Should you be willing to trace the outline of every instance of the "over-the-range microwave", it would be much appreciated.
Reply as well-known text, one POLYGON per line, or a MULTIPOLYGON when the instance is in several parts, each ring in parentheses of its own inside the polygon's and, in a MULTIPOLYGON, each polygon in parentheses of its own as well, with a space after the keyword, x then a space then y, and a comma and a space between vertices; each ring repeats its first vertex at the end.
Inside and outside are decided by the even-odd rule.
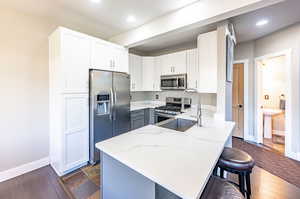
POLYGON ((167 75, 161 76, 161 90, 185 90, 187 87, 187 74, 181 74, 179 75, 167 75))

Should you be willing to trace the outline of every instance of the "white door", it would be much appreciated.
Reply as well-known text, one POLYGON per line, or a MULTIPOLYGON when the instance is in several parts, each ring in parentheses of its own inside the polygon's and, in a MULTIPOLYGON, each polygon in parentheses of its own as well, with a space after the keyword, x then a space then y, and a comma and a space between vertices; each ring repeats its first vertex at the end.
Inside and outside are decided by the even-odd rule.
POLYGON ((94 39, 92 42, 92 52, 91 59, 92 61, 91 68, 96 69, 105 70, 109 70, 109 71, 113 70, 113 55, 112 48, 105 42, 101 40, 94 39))
POLYGON ((142 64, 143 68, 143 76, 142 81, 143 91, 153 91, 154 89, 154 73, 155 61, 154 57, 144 57, 142 58, 143 62, 142 64))
POLYGON ((64 86, 63 92, 88 92, 89 86, 88 77, 89 79, 89 74, 88 69, 90 65, 90 46, 91 44, 89 39, 83 36, 69 33, 64 33, 62 37, 62 61, 64 76, 64 86))
POLYGON ((198 54, 197 49, 187 50, 187 87, 190 89, 197 89, 198 87, 198 78, 199 74, 198 59, 198 54))
POLYGON ((171 61, 173 68, 173 74, 186 74, 187 72, 187 51, 182 51, 180 52, 179 52, 171 54, 171 61))
POLYGON ((263 82, 262 76, 263 72, 262 68, 263 68, 262 64, 259 62, 257 62, 256 67, 256 123, 255 127, 257 128, 256 130, 258 137, 258 143, 263 143, 263 95, 262 80, 263 82))
POLYGON ((64 126, 64 145, 63 143, 64 149, 64 171, 73 168, 82 164, 88 161, 89 157, 89 124, 88 120, 89 116, 89 104, 88 100, 89 98, 87 94, 83 95, 79 94, 75 94, 71 95, 63 95, 64 101, 64 119, 65 117, 64 126))

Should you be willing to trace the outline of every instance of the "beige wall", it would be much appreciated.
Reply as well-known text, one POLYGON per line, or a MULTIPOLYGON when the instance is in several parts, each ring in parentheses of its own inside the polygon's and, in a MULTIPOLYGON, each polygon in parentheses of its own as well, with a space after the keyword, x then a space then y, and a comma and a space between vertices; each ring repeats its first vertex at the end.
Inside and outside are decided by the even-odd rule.
POLYGON ((45 18, 31 16, 11 10, 0 8, 0 22, 1 26, 0 37, 0 90, 1 94, 0 113, 0 138, 1 142, 0 147, 0 172, 27 163, 47 157, 49 152, 48 139, 49 139, 48 130, 49 125, 48 108, 48 36, 58 25, 62 25, 82 31, 87 30, 86 32, 95 35, 100 35, 88 24, 86 28, 84 23, 78 21, 69 23, 67 21, 62 24, 57 23, 45 18))
POLYGON ((253 115, 254 107, 254 59, 252 58, 263 56, 272 53, 279 52, 284 50, 291 49, 292 51, 292 67, 291 71, 292 77, 291 76, 292 86, 292 97, 291 95, 292 103, 291 105, 293 110, 292 115, 292 130, 293 128, 292 137, 293 142, 292 145, 292 150, 295 154, 300 152, 300 128, 299 124, 300 110, 300 94, 300 79, 299 75, 300 57, 300 25, 299 23, 285 29, 264 37, 252 42, 245 43, 238 45, 235 51, 236 54, 235 57, 236 60, 243 59, 250 59, 249 74, 249 84, 250 90, 248 94, 251 100, 251 111, 253 115))

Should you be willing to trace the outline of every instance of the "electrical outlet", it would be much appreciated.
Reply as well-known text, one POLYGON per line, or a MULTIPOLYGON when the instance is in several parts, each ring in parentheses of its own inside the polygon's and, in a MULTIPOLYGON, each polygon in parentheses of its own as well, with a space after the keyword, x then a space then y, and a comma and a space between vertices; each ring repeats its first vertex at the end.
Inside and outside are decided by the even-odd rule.
POLYGON ((155 99, 158 100, 159 99, 159 95, 155 95, 155 99))

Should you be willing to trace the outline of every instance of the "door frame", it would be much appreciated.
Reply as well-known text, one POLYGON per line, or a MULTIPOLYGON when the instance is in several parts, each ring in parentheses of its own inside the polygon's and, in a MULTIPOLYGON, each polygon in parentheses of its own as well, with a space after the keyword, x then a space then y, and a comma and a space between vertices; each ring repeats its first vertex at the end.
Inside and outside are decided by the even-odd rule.
POLYGON ((244 66, 244 137, 243 135, 244 140, 251 141, 253 141, 253 137, 254 136, 250 135, 249 124, 249 94, 248 96, 249 90, 249 59, 245 59, 243 60, 237 60, 232 63, 235 64, 243 64, 244 66))
POLYGON ((255 85, 254 89, 255 105, 254 115, 255 113, 254 120, 255 138, 257 143, 263 143, 263 132, 259 132, 258 128, 257 127, 259 123, 258 108, 258 103, 259 101, 257 93, 259 88, 259 86, 257 82, 258 80, 258 74, 259 76, 260 72, 258 69, 259 64, 258 63, 263 60, 266 59, 279 56, 285 56, 286 58, 286 70, 287 88, 287 92, 285 97, 286 99, 285 122, 285 156, 293 158, 292 146, 291 145, 292 141, 292 137, 291 112, 292 114, 291 107, 291 93, 292 89, 291 87, 292 83, 291 79, 292 73, 291 75, 292 59, 292 49, 289 49, 277 52, 268 54, 258 57, 255 58, 254 77, 255 85))

